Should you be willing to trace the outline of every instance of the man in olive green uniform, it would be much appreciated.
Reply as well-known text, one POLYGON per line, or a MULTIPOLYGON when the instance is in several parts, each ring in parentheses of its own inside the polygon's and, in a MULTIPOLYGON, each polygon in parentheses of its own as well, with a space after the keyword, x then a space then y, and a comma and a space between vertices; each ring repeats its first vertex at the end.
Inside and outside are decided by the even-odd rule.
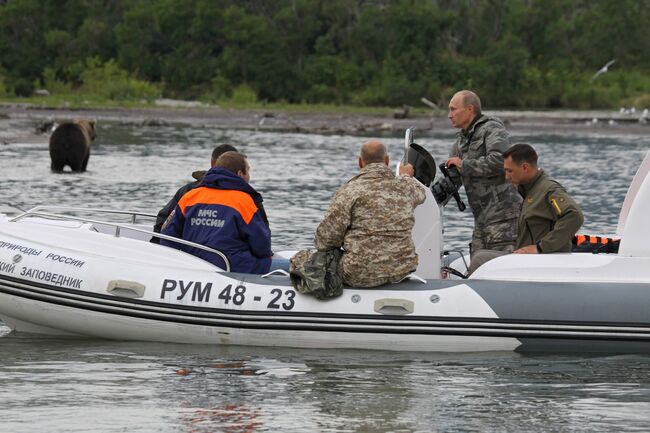
POLYGON ((453 126, 460 129, 457 140, 453 146, 446 165, 458 167, 474 218, 474 229, 471 244, 471 252, 481 249, 489 249, 509 252, 513 250, 517 234, 516 230, 521 200, 514 187, 505 180, 502 155, 510 146, 509 134, 499 119, 482 114, 480 100, 476 94, 467 90, 462 90, 454 95, 449 104, 449 118, 453 126))
POLYGON ((355 287, 374 287, 382 284, 398 282, 417 268, 418 260, 411 234, 414 223, 414 209, 426 199, 424 187, 412 177, 414 173, 412 165, 400 166, 400 176, 396 176, 388 166, 389 158, 385 147, 380 141, 370 140, 362 146, 358 162, 361 171, 336 192, 325 215, 316 230, 315 245, 319 252, 342 247, 344 251, 338 268, 345 284, 355 287))
MULTIPOLYGON (((538 156, 533 147, 527 144, 516 144, 504 153, 504 167, 507 179, 518 187, 519 192, 524 198, 518 222, 518 231, 517 244, 514 253, 521 254, 529 254, 563 252, 570 252, 572 247, 572 239, 582 225, 584 218, 580 208, 562 186, 557 182, 553 180, 542 170, 537 167, 538 156)), ((504 253, 484 250, 476 253, 471 262, 470 273, 489 260, 504 253)))

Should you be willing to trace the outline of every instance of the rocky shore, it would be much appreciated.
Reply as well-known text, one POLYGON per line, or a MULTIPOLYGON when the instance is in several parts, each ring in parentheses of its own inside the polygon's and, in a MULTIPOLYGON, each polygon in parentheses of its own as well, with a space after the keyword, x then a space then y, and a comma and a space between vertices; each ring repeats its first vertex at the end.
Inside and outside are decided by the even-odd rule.
MULTIPOLYGON (((379 136, 401 136, 406 128, 414 127, 421 131, 438 131, 453 132, 444 112, 397 118, 394 112, 387 111, 385 115, 377 114, 368 114, 296 112, 253 110, 232 110, 213 107, 183 105, 133 109, 125 108, 77 109, 46 108, 24 104, 0 104, 0 145, 24 142, 47 142, 52 124, 76 118, 94 118, 101 123, 105 122, 129 125, 166 126, 170 125, 213 128, 242 129, 285 132, 379 136)), ((601 131, 605 133, 628 134, 644 134, 650 132, 650 118, 643 117, 643 113, 625 113, 616 111, 506 111, 485 111, 502 118, 510 131, 571 132, 587 132, 601 131)))

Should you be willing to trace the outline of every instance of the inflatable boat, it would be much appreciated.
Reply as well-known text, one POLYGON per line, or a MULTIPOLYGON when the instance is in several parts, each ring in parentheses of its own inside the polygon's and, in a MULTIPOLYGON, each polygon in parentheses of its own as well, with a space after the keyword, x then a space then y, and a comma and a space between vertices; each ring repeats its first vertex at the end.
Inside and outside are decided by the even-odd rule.
POLYGON ((140 213, 87 209, 83 212, 101 212, 102 218, 80 215, 80 209, 39 207, 14 215, 0 215, 0 319, 15 332, 125 340, 205 344, 275 346, 306 348, 452 352, 505 350, 509 351, 650 353, 650 233, 647 228, 647 216, 650 212, 650 155, 646 157, 631 184, 620 215, 618 234, 620 245, 616 254, 569 253, 536 255, 507 255, 488 262, 468 278, 458 278, 465 273, 464 258, 443 249, 442 206, 426 186, 427 200, 417 208, 413 236, 419 256, 418 270, 401 283, 371 289, 344 288, 342 296, 324 301, 295 291, 286 272, 278 271, 265 275, 237 274, 183 252, 148 242, 153 234, 140 213), (114 222, 116 215, 128 215, 129 222, 114 222))

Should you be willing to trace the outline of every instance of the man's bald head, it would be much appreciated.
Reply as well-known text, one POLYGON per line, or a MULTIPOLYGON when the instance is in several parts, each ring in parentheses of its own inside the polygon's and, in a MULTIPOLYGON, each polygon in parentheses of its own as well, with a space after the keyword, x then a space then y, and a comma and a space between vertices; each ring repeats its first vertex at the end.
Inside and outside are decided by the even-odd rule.
POLYGON ((370 140, 362 145, 359 157, 360 165, 363 163, 362 167, 368 164, 375 163, 383 163, 388 165, 388 156, 386 148, 382 142, 378 140, 370 140))

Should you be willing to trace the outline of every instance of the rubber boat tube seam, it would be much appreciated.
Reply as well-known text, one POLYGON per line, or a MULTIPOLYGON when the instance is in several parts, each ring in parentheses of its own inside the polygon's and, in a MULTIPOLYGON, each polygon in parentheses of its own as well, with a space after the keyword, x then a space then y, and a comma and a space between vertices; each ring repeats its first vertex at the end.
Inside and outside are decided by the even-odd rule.
MULTIPOLYGON (((405 316, 397 316, 391 319, 377 319, 372 315, 342 315, 350 320, 333 317, 325 321, 325 325, 313 322, 313 317, 300 318, 301 313, 284 312, 280 315, 271 315, 251 311, 235 313, 226 309, 222 315, 213 308, 210 312, 216 317, 206 317, 206 312, 191 311, 196 308, 189 308, 187 313, 160 310, 172 310, 179 307, 162 305, 140 300, 141 306, 128 305, 126 300, 119 299, 117 303, 96 302, 68 297, 69 301, 63 301, 61 296, 42 294, 24 293, 24 290, 12 290, 10 286, 0 285, 0 292, 48 303, 106 313, 171 322, 219 326, 226 326, 269 329, 284 329, 307 330, 316 328, 320 331, 370 332, 407 333, 507 336, 522 336, 543 334, 545 338, 596 338, 608 337, 613 340, 640 339, 650 339, 650 327, 631 327, 627 324, 605 326, 597 324, 591 325, 541 324, 528 324, 511 320, 479 319, 440 317, 412 317, 402 320, 405 316), (244 317, 251 313, 259 317, 244 317), (241 321, 252 322, 247 324, 241 321)), ((321 315, 320 319, 327 319, 321 315)))

